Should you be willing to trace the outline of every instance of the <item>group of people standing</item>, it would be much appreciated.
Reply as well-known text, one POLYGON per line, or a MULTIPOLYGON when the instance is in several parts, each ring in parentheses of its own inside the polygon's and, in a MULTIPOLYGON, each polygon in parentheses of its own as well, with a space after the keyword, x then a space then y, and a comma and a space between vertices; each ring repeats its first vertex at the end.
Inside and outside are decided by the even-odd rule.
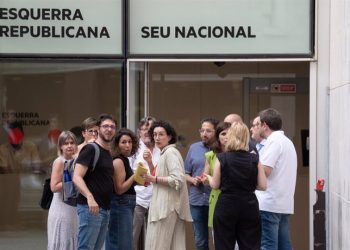
POLYGON ((193 221, 196 249, 209 250, 209 232, 208 228, 212 228, 214 244, 216 249, 237 249, 237 245, 240 250, 248 249, 275 250, 285 249, 291 250, 292 246, 289 234, 289 216, 294 213, 294 195, 296 182, 297 164, 296 152, 292 141, 283 134, 281 114, 277 110, 270 108, 260 112, 254 119, 251 126, 251 140, 249 134, 249 129, 242 121, 241 117, 236 114, 227 115, 223 122, 210 118, 202 120, 200 131, 201 140, 191 145, 185 160, 186 177, 190 187, 190 207, 193 221), (206 186, 208 183, 211 189, 206 186))
POLYGON ((74 134, 68 131, 63 131, 58 140, 59 157, 53 163, 51 186, 54 196, 49 212, 48 221, 48 249, 102 249, 138 249, 140 234, 146 217, 148 217, 145 250, 179 250, 186 249, 186 222, 193 222, 196 249, 208 249, 209 228, 212 228, 215 248, 219 250, 232 249, 238 244, 239 249, 291 249, 288 230, 288 216, 293 213, 293 202, 296 174, 296 156, 294 146, 281 130, 282 122, 280 114, 275 109, 268 109, 261 112, 251 126, 252 140, 248 128, 237 114, 228 115, 222 123, 212 117, 204 119, 199 130, 201 141, 191 145, 184 162, 176 146, 178 136, 172 125, 165 121, 157 121, 152 117, 147 117, 141 120, 138 127, 138 136, 131 130, 124 128, 117 131, 117 123, 111 115, 103 114, 96 120, 92 118, 86 119, 82 125, 83 144, 78 146, 74 134), (73 181, 79 192, 76 207, 68 205, 62 201, 62 181, 64 162, 76 158, 73 181), (141 162, 149 170, 142 176, 146 185, 138 185, 135 181, 137 167, 141 162), (94 165, 97 144, 99 150, 98 159, 94 165))
POLYGON ((192 221, 188 204, 188 195, 183 162, 180 152, 176 149, 177 135, 174 129, 167 121, 156 121, 148 118, 140 122, 139 130, 141 142, 133 131, 123 128, 117 131, 117 124, 111 115, 102 114, 94 124, 92 118, 83 122, 83 135, 85 139, 84 145, 78 146, 74 134, 68 131, 63 131, 59 137, 58 143, 59 155, 53 165, 51 180, 51 188, 54 193, 54 197, 48 214, 48 249, 101 249, 104 245, 106 249, 133 249, 133 234, 140 234, 144 216, 148 209, 148 221, 146 243, 146 249, 185 249, 185 221, 192 221), (64 163, 76 157, 73 181, 79 192, 77 207, 70 206, 62 201, 62 182, 64 163), (133 168, 141 161, 149 167, 149 173, 142 175, 148 186, 137 186, 134 181, 135 173, 133 168), (97 144, 99 151, 98 160, 94 166, 96 150, 92 144, 97 144), (158 241, 154 238, 163 239, 158 241))

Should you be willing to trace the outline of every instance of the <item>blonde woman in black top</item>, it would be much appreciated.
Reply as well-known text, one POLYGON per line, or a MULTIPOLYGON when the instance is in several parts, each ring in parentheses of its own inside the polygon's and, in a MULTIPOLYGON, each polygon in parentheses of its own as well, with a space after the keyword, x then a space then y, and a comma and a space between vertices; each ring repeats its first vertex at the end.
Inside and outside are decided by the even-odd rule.
POLYGON ((266 177, 262 166, 259 162, 258 154, 249 152, 249 130, 245 124, 241 122, 234 122, 228 132, 228 138, 226 146, 226 151, 217 155, 213 176, 206 175, 212 188, 220 188, 222 192, 216 204, 214 215, 214 228, 215 248, 220 250, 233 249, 237 241, 240 250, 260 250, 261 232, 261 224, 259 212, 259 204, 254 192, 257 189, 262 190, 266 190, 266 177))

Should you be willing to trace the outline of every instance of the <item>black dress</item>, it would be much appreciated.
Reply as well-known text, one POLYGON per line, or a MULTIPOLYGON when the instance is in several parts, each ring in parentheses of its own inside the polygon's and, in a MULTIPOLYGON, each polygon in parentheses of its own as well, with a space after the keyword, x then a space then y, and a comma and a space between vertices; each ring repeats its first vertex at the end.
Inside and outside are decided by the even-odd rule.
POLYGON ((213 221, 214 229, 215 248, 221 250, 234 249, 236 240, 240 250, 256 250, 260 249, 261 231, 261 225, 258 201, 254 192, 256 188, 258 171, 257 167, 258 161, 258 155, 244 151, 230 151, 218 155, 221 167, 221 183, 220 188, 222 191, 215 208, 213 221))

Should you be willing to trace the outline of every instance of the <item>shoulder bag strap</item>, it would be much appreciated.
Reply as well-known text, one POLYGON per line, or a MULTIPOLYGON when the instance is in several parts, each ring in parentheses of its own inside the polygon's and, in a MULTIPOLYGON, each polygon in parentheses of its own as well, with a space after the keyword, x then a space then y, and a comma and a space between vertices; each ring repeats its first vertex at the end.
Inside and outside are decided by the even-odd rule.
POLYGON ((93 172, 95 168, 100 155, 100 151, 99 147, 96 143, 92 143, 90 144, 94 147, 95 151, 93 164, 92 168, 92 172, 93 172))

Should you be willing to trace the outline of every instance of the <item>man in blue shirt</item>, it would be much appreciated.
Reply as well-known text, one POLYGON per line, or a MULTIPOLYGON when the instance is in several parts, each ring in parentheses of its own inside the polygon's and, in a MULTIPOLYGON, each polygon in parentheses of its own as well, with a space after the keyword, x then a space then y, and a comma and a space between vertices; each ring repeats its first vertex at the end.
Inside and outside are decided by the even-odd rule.
POLYGON ((210 190, 210 187, 205 185, 201 182, 200 177, 204 170, 205 162, 205 153, 209 151, 211 146, 215 141, 215 130, 219 121, 214 118, 205 118, 201 123, 200 133, 201 141, 195 143, 190 146, 185 162, 186 179, 190 185, 189 198, 194 230, 196 247, 197 250, 208 250, 208 211, 209 207, 208 202, 210 190))
POLYGON ((260 134, 260 130, 259 129, 261 124, 260 117, 261 116, 256 116, 258 117, 255 117, 252 123, 250 131, 251 131, 251 137, 256 143, 256 145, 255 146, 258 152, 259 156, 262 155, 264 148, 265 142, 266 144, 266 139, 262 138, 260 134))

